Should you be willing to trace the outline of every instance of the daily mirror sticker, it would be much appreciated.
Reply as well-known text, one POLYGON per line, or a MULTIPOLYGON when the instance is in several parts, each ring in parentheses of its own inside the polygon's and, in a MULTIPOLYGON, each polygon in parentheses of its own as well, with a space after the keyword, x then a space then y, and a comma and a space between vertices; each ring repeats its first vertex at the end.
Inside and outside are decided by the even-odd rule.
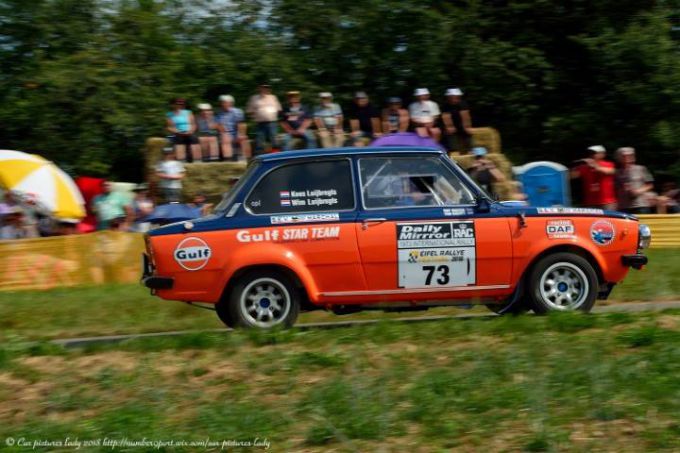
POLYGON ((600 220, 593 223, 590 229, 590 236, 594 243, 601 246, 605 246, 610 244, 614 241, 615 235, 615 230, 614 226, 610 221, 600 220))
POLYGON ((179 243, 173 253, 175 261, 183 268, 190 271, 194 271, 202 269, 208 262, 212 254, 212 251, 205 241, 196 237, 187 237, 179 243))
POLYGON ((450 222, 430 222, 397 224, 398 286, 402 288, 420 288, 450 286, 463 286, 474 285, 476 281, 476 254, 475 227, 473 221, 452 221, 450 222))
POLYGON ((318 214, 310 214, 288 215, 271 216, 270 221, 272 225, 280 224, 295 223, 318 222, 332 222, 339 221, 340 217, 338 213, 320 213, 318 214))
POLYGON ((551 220, 547 221, 546 226, 546 233, 549 239, 569 239, 575 237, 575 226, 571 220, 566 219, 564 220, 551 220))

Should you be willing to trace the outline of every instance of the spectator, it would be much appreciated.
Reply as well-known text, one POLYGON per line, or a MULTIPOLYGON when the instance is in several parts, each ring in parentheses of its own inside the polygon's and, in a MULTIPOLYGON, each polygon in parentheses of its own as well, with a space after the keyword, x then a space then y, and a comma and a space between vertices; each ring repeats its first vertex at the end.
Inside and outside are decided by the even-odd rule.
POLYGON ((247 127, 244 114, 241 109, 234 107, 234 98, 230 95, 221 95, 219 98, 221 108, 216 117, 217 128, 220 134, 221 159, 230 159, 234 156, 233 149, 235 144, 238 148, 242 159, 248 159, 251 155, 250 142, 247 135, 247 127))
POLYGON ((283 109, 281 117, 281 126, 285 132, 283 138, 283 150, 289 150, 293 149, 293 142, 296 138, 304 143, 303 148, 316 148, 316 141, 314 135, 310 127, 312 123, 312 118, 308 108, 301 103, 300 91, 290 91, 287 93, 288 105, 283 109))
POLYGON ((185 175, 185 169, 181 162, 175 159, 172 148, 164 148, 164 160, 157 165, 156 173, 160 180, 159 184, 164 202, 168 203, 181 202, 182 180, 185 175))
POLYGON ((500 170, 498 170, 494 163, 486 157, 487 153, 487 149, 483 147, 476 147, 472 150, 475 159, 472 165, 468 168, 468 172, 473 179, 489 194, 495 197, 493 190, 493 184, 504 181, 505 177, 500 170))
POLYGON ((416 100, 409 107, 409 112, 414 129, 417 134, 424 137, 428 136, 439 143, 441 136, 441 130, 435 125, 440 115, 440 111, 439 107, 435 102, 430 100, 430 91, 426 88, 417 88, 414 93, 416 100))
POLYGON ((0 226, 0 240, 8 240, 38 237, 38 233, 34 225, 27 222, 24 210, 18 205, 10 205, 4 204, 0 212, 1 219, 0 226))
POLYGON ((133 190, 135 194, 131 205, 133 220, 132 231, 145 232, 151 227, 150 223, 145 220, 154 210, 154 204, 152 199, 149 197, 148 184, 142 183, 136 186, 133 190))
POLYGON ((680 214, 680 190, 675 182, 669 182, 671 181, 663 183, 661 194, 658 198, 657 207, 657 213, 662 214, 680 214))
POLYGON ((338 104, 332 102, 333 98, 331 92, 323 92, 319 94, 320 100, 320 104, 316 109, 314 113, 314 119, 321 144, 323 148, 336 147, 340 147, 344 144, 343 117, 342 110, 338 104))
POLYGON ((388 100, 388 107, 383 110, 382 114, 383 132, 390 133, 407 132, 409 125, 409 115, 408 110, 402 107, 402 100, 398 97, 390 97, 388 100))
POLYGON ((104 230, 109 229, 118 230, 124 229, 128 219, 132 219, 132 212, 131 205, 127 197, 123 193, 112 190, 112 183, 105 181, 102 187, 102 193, 93 198, 92 203, 92 211, 97 215, 97 230, 104 230))
POLYGON ((217 140, 218 131, 211 105, 207 103, 202 103, 198 105, 199 113, 197 120, 197 126, 198 138, 201 148, 202 156, 204 161, 211 161, 218 160, 219 156, 218 147, 218 138, 217 140))
POLYGON ((373 139, 381 136, 380 112, 370 104, 369 99, 365 92, 360 91, 355 94, 354 101, 349 111, 349 119, 352 142, 354 146, 364 146, 369 143, 373 139))
POLYGON ((204 194, 199 193, 194 196, 191 203, 188 203, 189 206, 194 209, 199 213, 199 216, 205 216, 209 214, 213 207, 213 203, 207 203, 207 200, 204 194))
POLYGON ((579 178, 581 182, 583 202, 585 206, 611 210, 616 209, 616 195, 614 182, 616 170, 613 162, 605 160, 606 154, 606 149, 600 145, 595 145, 588 148, 589 157, 581 160, 576 167, 571 170, 571 178, 579 178))
POLYGON ((256 132, 255 153, 256 155, 264 153, 265 149, 265 142, 268 142, 272 148, 277 148, 277 121, 282 108, 276 96, 272 94, 270 85, 266 84, 261 84, 258 88, 258 94, 251 96, 246 110, 256 123, 256 132))
POLYGON ((464 154, 470 152, 472 132, 470 111, 467 102, 462 98, 463 92, 458 88, 448 88, 445 94, 447 102, 443 108, 442 118, 445 129, 446 145, 447 149, 451 151, 459 151, 464 154))
POLYGON ((172 141, 179 159, 189 162, 193 162, 194 158, 199 159, 201 150, 197 139, 195 135, 196 129, 196 123, 193 113, 187 109, 185 100, 181 98, 176 98, 171 103, 172 110, 167 113, 166 128, 172 135, 172 141))
POLYGON ((615 182, 618 204, 618 209, 625 212, 635 214, 644 214, 651 213, 654 204, 657 196, 652 192, 654 179, 645 166, 635 164, 635 149, 631 147, 622 147, 617 150, 617 159, 619 164, 619 168, 615 176, 615 182))

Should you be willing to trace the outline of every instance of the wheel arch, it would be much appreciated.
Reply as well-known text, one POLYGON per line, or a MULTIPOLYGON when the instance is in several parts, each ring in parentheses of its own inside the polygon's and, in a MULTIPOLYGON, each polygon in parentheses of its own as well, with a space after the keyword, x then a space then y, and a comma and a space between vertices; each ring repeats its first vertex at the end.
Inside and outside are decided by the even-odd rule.
POLYGON ((309 310, 316 307, 310 302, 309 291, 298 274, 291 268, 282 264, 271 264, 254 264, 246 265, 236 270, 230 277, 224 286, 219 301, 221 302, 227 300, 229 295, 240 278, 251 272, 258 271, 273 271, 280 272, 290 279, 291 281, 300 292, 301 298, 301 310, 309 310))
POLYGON ((544 250, 535 256, 526 267, 523 272, 520 280, 525 283, 528 277, 537 263, 546 256, 557 253, 572 253, 580 256, 588 261, 594 269, 598 279, 598 283, 602 285, 606 283, 603 270, 597 258, 586 248, 572 244, 559 244, 544 250))

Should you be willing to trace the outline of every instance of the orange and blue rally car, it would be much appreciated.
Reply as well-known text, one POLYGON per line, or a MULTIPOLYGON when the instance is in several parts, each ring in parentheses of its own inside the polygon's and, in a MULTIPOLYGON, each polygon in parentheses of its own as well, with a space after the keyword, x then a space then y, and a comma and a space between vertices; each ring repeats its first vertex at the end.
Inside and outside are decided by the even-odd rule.
POLYGON ((555 310, 590 310, 597 299, 606 299, 614 286, 625 278, 630 268, 640 269, 648 260, 641 252, 651 241, 650 229, 631 215, 598 209, 559 207, 531 207, 494 201, 439 149, 406 147, 371 147, 296 151, 258 156, 209 217, 162 226, 147 233, 142 282, 162 299, 213 304, 220 319, 228 326, 268 328, 277 325, 292 326, 301 310, 326 309, 341 314, 367 309, 396 310, 422 310, 433 306, 483 304, 498 313, 532 310, 540 314, 555 310))

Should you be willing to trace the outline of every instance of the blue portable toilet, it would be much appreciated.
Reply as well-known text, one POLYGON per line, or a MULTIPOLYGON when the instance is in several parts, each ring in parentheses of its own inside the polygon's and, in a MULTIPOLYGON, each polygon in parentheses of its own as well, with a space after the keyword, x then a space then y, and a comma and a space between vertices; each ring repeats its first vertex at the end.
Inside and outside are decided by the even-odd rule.
POLYGON ((565 206, 570 206, 571 202, 569 187, 569 171, 567 167, 558 163, 546 161, 537 161, 513 168, 516 178, 522 183, 524 192, 527 196, 527 200, 530 205, 536 207, 565 206))

